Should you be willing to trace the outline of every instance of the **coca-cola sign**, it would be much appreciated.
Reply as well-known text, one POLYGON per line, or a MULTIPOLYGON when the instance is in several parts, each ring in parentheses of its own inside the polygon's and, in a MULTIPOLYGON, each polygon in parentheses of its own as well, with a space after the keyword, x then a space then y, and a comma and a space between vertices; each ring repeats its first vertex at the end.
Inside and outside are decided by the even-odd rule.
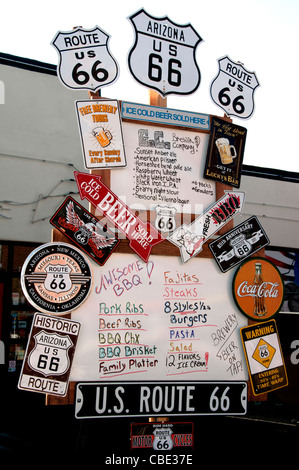
POLYGON ((272 262, 264 258, 260 258, 252 257, 240 265, 234 276, 233 283, 233 294, 236 304, 241 312, 250 318, 256 321, 264 321, 274 316, 280 309, 283 303, 284 291, 284 286, 280 272, 272 262))

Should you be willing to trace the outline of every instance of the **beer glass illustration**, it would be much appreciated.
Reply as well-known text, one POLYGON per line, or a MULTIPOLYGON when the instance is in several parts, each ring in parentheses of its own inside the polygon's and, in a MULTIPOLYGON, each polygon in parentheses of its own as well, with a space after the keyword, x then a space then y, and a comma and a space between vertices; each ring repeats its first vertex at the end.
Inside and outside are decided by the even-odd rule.
POLYGON ((106 130, 102 127, 101 126, 97 128, 95 128, 92 132, 93 136, 96 137, 97 140, 101 146, 102 147, 107 147, 110 143, 112 139, 112 136, 110 131, 106 130))
POLYGON ((226 138, 219 138, 215 142, 219 152, 221 160, 221 163, 226 165, 232 163, 234 158, 237 157, 237 153, 235 148, 232 144, 231 146, 229 140, 226 138))

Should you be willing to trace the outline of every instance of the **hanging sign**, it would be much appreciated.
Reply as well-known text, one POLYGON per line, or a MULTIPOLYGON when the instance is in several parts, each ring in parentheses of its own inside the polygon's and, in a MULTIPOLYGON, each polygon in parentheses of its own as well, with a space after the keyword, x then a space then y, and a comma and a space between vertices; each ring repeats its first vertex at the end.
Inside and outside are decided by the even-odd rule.
POLYGON ((235 116, 241 119, 247 119, 252 116, 254 109, 254 101, 253 96, 255 89, 260 85, 254 72, 250 72, 245 69, 242 63, 238 62, 233 62, 227 55, 218 60, 219 66, 219 71, 217 76, 212 82, 210 89, 210 93, 213 101, 229 116, 235 116))
POLYGON ((28 256, 23 265, 21 273, 21 281, 22 289, 26 298, 36 309, 46 313, 53 313, 63 315, 78 307, 89 296, 92 280, 92 276, 91 269, 87 260, 84 255, 73 246, 65 243, 49 243, 40 246, 36 249, 28 256))
POLYGON ((135 33, 135 42, 129 53, 128 60, 128 65, 131 73, 136 80, 143 85, 157 91, 164 97, 169 94, 180 94, 185 95, 194 93, 200 84, 200 72, 195 59, 195 49, 202 39, 190 24, 186 25, 178 25, 171 21, 168 17, 158 18, 153 17, 142 9, 129 17, 133 25, 135 33))
POLYGON ((71 366, 76 345, 80 329, 80 323, 69 319, 63 319, 48 315, 39 313, 35 313, 27 346, 18 385, 18 388, 26 390, 60 396, 65 396, 67 392, 71 366))
POLYGON ((209 243, 209 248, 222 272, 225 272, 238 264, 262 248, 270 243, 268 238, 258 220, 255 216, 253 216, 244 222, 235 227, 230 231, 225 233, 224 235, 209 243))
POLYGON ((81 205, 71 197, 67 197, 50 220, 51 224, 78 246, 86 253, 97 263, 102 267, 120 242, 110 229, 104 225, 81 205))
POLYGON ((233 218, 236 214, 240 214, 242 212, 245 194, 242 192, 225 191, 225 195, 214 205, 207 210, 190 224, 189 225, 183 224, 170 235, 166 238, 171 242, 180 248, 181 256, 184 263, 198 254, 202 249, 202 245, 233 218))
POLYGON ((190 422, 166 422, 162 423, 131 423, 131 449, 146 449, 151 448, 155 450, 163 450, 167 451, 177 447, 193 449, 194 447, 194 425, 190 422))
POLYGON ((110 168, 126 166, 126 159, 121 124, 118 102, 117 100, 102 100, 100 101, 92 100, 86 101, 78 101, 75 103, 79 128, 85 168, 90 169, 110 168))
POLYGON ((74 173, 81 199, 86 199, 107 217, 130 241, 130 247, 140 256, 143 261, 147 262, 150 255, 151 250, 153 246, 163 241, 164 237, 149 223, 142 222, 127 205, 122 202, 108 187, 101 182, 101 177, 83 173, 77 172, 74 173))
POLYGON ((261 321, 266 320, 274 316, 280 309, 282 305, 284 297, 284 284, 280 273, 278 269, 273 263, 266 259, 253 257, 243 262, 234 275, 233 284, 233 295, 237 306, 241 312, 251 319, 257 321, 261 321))
POLYGON ((268 392, 284 387, 288 385, 288 381, 275 319, 270 321, 241 328, 241 337, 249 371, 250 379, 254 395, 259 395, 263 393, 268 392))
POLYGON ((59 65, 57 70, 58 76, 63 85, 72 89, 86 89, 94 91, 105 86, 110 85, 118 79, 118 66, 116 61, 108 50, 108 43, 109 35, 97 26, 92 29, 83 29, 80 27, 76 28, 71 31, 63 32, 59 31, 54 38, 51 43, 55 47, 59 54, 59 65))
POLYGON ((211 130, 204 174, 205 178, 215 180, 225 184, 228 184, 239 189, 240 185, 241 171, 245 145, 247 130, 243 127, 238 126, 227 121, 212 116, 211 121, 211 130))

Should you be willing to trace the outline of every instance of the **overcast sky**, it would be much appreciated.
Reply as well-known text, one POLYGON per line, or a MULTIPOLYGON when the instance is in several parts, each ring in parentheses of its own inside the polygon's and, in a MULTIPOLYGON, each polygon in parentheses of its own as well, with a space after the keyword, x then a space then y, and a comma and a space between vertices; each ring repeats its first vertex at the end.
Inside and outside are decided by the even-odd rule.
POLYGON ((218 59, 227 55, 234 62, 242 62, 247 70, 255 73, 260 85, 254 93, 255 112, 248 120, 233 118, 234 123, 247 128, 247 139, 243 164, 299 172, 298 120, 298 98, 299 0, 231 0, 227 2, 220 0, 185 0, 181 2, 166 0, 150 0, 136 1, 110 0, 104 3, 99 0, 79 1, 54 0, 47 2, 32 0, 9 2, 2 3, 0 25, 0 52, 58 65, 58 55, 51 42, 57 32, 71 30, 76 26, 90 29, 97 25, 109 35, 109 50, 118 63, 120 74, 115 84, 105 87, 102 92, 104 97, 149 104, 148 89, 137 82, 128 70, 127 57, 134 42, 135 34, 128 17, 143 7, 150 15, 157 17, 168 16, 173 22, 184 25, 190 23, 203 40, 196 48, 196 60, 202 76, 199 88, 189 96, 168 95, 166 104, 169 108, 223 116, 223 110, 214 103, 210 95, 210 85, 218 73, 218 59))

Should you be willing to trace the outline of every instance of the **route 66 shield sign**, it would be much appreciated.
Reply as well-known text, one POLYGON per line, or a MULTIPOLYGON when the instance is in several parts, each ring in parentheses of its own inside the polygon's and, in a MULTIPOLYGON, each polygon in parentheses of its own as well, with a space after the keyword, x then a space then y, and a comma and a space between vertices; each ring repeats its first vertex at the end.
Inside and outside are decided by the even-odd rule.
POLYGON ((210 89, 210 93, 213 101, 220 107, 221 107, 228 116, 235 116, 242 119, 246 119, 250 118, 254 110, 254 101, 253 96, 255 89, 260 85, 254 72, 250 72, 245 69, 243 64, 234 62, 227 56, 226 56, 218 60, 219 64, 219 71, 217 76, 212 82, 210 89))
POLYGON ((79 27, 67 32, 58 32, 51 43, 57 50, 59 54, 59 65, 57 70, 58 76, 63 85, 72 89, 86 89, 94 91, 105 86, 112 84, 118 77, 118 64, 111 54, 108 49, 108 43, 109 35, 97 26, 90 30, 86 30, 79 27))
POLYGON ((171 21, 168 17, 158 18, 154 18, 141 9, 136 13, 129 17, 133 25, 135 32, 135 42, 129 53, 128 60, 128 64, 130 71, 133 76, 139 83, 157 91, 164 97, 169 94, 177 94, 186 95, 195 92, 199 85, 200 81, 200 72, 195 59, 195 48, 203 40, 190 24, 186 25, 178 25, 171 21))

